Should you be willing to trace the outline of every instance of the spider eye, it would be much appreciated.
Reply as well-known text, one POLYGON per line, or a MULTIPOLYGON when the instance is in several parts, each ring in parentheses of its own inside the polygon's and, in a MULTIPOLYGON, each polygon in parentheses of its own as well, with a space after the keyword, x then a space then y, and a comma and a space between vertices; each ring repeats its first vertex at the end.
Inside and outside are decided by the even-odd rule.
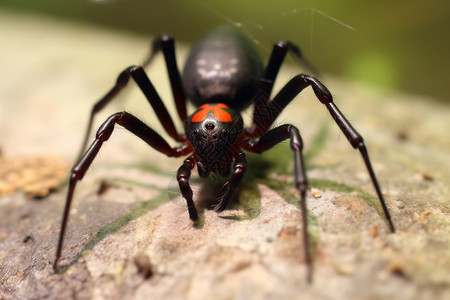
POLYGON ((215 128, 215 124, 213 123, 209 123, 211 122, 205 124, 205 128, 208 130, 213 130, 215 128))
POLYGON ((227 129, 223 129, 222 131, 222 135, 225 139, 228 135, 228 130, 227 129))

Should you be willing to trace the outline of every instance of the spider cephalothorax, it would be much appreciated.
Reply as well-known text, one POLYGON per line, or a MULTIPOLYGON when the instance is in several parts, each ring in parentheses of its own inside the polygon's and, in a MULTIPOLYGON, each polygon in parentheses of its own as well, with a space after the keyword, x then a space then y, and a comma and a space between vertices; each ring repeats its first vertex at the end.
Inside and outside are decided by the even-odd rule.
POLYGON ((236 140, 243 130, 243 121, 241 115, 222 103, 216 103, 212 104, 203 104, 191 117, 187 119, 185 126, 186 135, 196 154, 199 173, 200 177, 206 177, 212 173, 218 172, 221 176, 225 177, 229 175, 231 165, 234 159, 234 154, 238 151, 236 146, 233 146, 236 140))

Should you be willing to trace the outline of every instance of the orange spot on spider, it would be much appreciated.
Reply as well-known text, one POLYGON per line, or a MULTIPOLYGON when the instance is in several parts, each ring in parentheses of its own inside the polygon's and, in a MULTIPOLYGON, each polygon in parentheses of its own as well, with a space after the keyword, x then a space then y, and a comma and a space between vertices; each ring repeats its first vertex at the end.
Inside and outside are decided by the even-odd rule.
POLYGON ((210 112, 213 112, 214 116, 218 121, 223 122, 231 122, 232 118, 230 114, 222 108, 228 108, 228 106, 222 103, 217 103, 219 104, 203 104, 200 108, 201 110, 194 114, 192 118, 192 122, 202 122, 207 116, 210 112))

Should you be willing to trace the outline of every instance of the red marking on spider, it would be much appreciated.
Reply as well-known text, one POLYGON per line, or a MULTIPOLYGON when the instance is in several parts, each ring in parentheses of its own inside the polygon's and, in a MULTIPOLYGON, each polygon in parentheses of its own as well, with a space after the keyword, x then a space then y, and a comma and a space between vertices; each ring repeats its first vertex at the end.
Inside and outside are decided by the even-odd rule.
POLYGON ((192 122, 202 122, 207 116, 210 112, 213 112, 214 116, 218 121, 223 122, 232 122, 232 118, 230 114, 222 108, 228 108, 228 106, 222 103, 217 103, 219 104, 204 104, 200 107, 201 111, 200 109, 197 113, 196 112, 192 118, 192 122))

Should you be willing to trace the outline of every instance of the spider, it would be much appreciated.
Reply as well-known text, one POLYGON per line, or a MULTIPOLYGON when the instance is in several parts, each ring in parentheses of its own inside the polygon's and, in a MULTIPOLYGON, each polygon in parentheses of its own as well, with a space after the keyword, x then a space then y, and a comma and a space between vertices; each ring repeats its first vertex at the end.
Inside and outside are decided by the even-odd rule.
POLYGON ((104 143, 110 137, 117 123, 158 151, 170 157, 188 156, 177 171, 177 180, 182 196, 186 201, 190 219, 194 222, 198 221, 198 215, 189 181, 192 170, 196 165, 201 178, 216 173, 229 179, 224 187, 224 192, 215 208, 218 213, 225 210, 231 197, 238 187, 247 169, 247 160, 244 152, 263 153, 288 138, 294 159, 295 185, 299 193, 307 281, 312 279, 312 266, 307 227, 306 204, 308 184, 302 152, 303 144, 299 131, 294 125, 286 124, 272 128, 272 124, 287 105, 304 89, 311 86, 317 98, 327 109, 352 146, 360 151, 376 192, 391 232, 396 232, 370 161, 363 139, 336 106, 328 89, 315 77, 303 74, 295 75, 270 101, 270 95, 281 64, 289 51, 300 62, 306 62, 299 48, 288 40, 275 43, 265 69, 261 58, 250 40, 236 29, 229 27, 220 27, 207 35, 191 51, 181 77, 176 62, 174 39, 164 34, 154 40, 150 54, 142 66, 131 66, 122 71, 112 89, 93 106, 78 163, 71 170, 68 190, 53 269, 57 271, 71 204, 77 182, 82 179, 104 143), (156 132, 129 112, 119 112, 110 116, 98 129, 95 139, 83 155, 95 114, 108 104, 127 84, 130 78, 134 80, 144 94, 169 136, 182 145, 173 148, 156 132), (184 124, 184 134, 177 131, 169 113, 144 70, 158 52, 163 52, 179 118, 184 124), (252 123, 249 127, 244 127, 240 112, 254 103, 252 123), (197 108, 191 115, 187 116, 186 99, 190 100, 197 108))

